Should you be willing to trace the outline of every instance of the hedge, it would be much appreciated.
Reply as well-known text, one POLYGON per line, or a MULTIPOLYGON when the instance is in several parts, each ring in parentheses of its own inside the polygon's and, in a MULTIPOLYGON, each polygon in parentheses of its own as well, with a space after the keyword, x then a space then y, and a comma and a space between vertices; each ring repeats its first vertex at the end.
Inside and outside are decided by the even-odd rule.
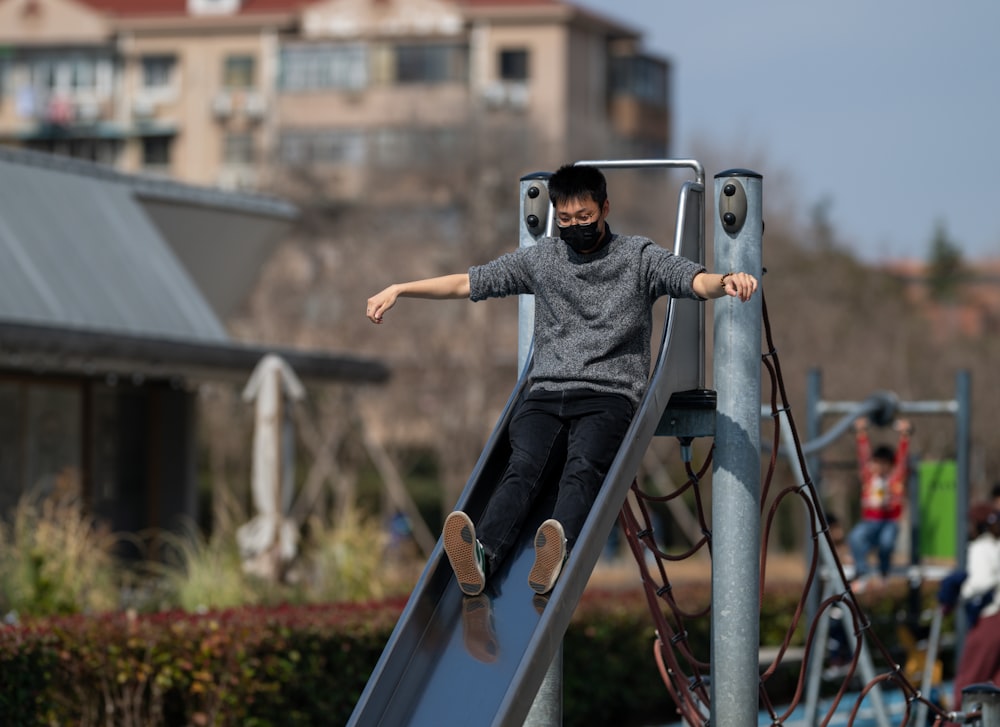
MULTIPOLYGON (((197 614, 176 611, 142 616, 118 613, 95 616, 59 617, 0 627, 0 714, 5 725, 244 725, 248 727, 345 724, 404 606, 404 598, 369 603, 265 608, 240 608, 197 614)), ((675 711, 652 658, 654 627, 641 590, 586 592, 563 642, 564 723, 569 726, 610 723, 628 725, 673 722, 675 711)), ((760 626, 766 644, 783 634, 799 594, 791 591, 768 595, 760 626)), ((709 617, 687 622, 688 639, 694 652, 707 659, 709 617)), ((707 586, 698 586, 685 595, 693 602, 707 603, 707 586)))
POLYGON ((55 618, 0 629, 0 709, 5 725, 236 725, 248 726, 342 724, 346 722, 403 606, 402 599, 380 603, 233 609, 211 613, 166 612, 148 616, 117 614, 55 618))

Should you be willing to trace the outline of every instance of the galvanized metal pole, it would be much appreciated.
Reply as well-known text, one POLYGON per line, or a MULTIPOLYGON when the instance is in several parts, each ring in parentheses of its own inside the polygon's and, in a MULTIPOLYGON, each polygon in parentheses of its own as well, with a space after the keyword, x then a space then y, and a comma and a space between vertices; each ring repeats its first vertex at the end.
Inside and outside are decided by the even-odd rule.
MULTIPOLYGON (((714 383, 718 396, 712 496, 713 570, 712 574, 711 659, 712 725, 719 727, 756 727, 758 710, 759 658, 760 456, 761 333, 762 329, 761 296, 759 292, 746 304, 728 297, 714 301, 714 383)), ((748 170, 736 169, 716 174, 715 266, 718 271, 744 271, 762 277, 762 175, 748 170)))
MULTIPOLYGON (((539 172, 520 178, 520 208, 519 247, 532 246, 550 228, 549 201, 546 181, 552 175, 547 172, 539 172)), ((561 641, 547 670, 524 723, 524 727, 558 727, 562 724, 563 660, 563 647, 561 641)), ((534 296, 524 295, 519 298, 519 314, 518 369, 520 373, 527 364, 533 335, 534 319, 534 296)))
MULTIPOLYGON (((970 501, 969 489, 971 422, 971 376, 969 370, 960 370, 956 377, 956 514, 955 528, 957 569, 965 571, 967 564, 968 516, 970 501)), ((960 659, 969 626, 964 609, 956 609, 955 639, 958 646, 955 650, 954 657, 956 670, 960 659)))
MULTIPOLYGON (((537 172, 522 177, 520 181, 520 192, 519 247, 529 247, 535 245, 540 237, 550 233, 555 221, 551 220, 547 181, 551 176, 551 172, 537 172)), ((521 295, 518 302, 518 334, 518 371, 522 371, 527 362, 533 337, 534 319, 534 295, 521 295)))
POLYGON ((962 689, 962 710, 967 714, 978 709, 981 714, 979 723, 980 727, 1000 727, 1000 688, 991 683, 977 683, 962 689))
POLYGON ((957 492, 956 515, 957 564, 959 569, 965 569, 967 562, 966 546, 968 533, 967 528, 969 506, 971 418, 971 376, 969 371, 964 369, 959 371, 956 377, 956 488, 957 492))

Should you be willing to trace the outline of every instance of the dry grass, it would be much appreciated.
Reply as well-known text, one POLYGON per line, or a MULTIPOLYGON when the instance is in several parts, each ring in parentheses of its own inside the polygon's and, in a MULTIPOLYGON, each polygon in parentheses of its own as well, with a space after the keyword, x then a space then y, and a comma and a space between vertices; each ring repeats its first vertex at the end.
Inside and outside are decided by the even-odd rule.
POLYGON ((4 611, 14 611, 21 615, 43 616, 109 610, 117 605, 116 561, 113 553, 116 537, 86 514, 78 496, 56 494, 40 498, 24 495, 19 502, 10 525, 0 524, 0 602, 4 611))

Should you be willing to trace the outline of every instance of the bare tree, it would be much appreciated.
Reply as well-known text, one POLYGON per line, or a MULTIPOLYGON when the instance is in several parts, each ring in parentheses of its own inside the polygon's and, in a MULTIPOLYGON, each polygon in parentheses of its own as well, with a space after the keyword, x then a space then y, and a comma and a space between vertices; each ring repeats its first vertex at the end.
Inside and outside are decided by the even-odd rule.
MULTIPOLYGON (((371 434, 402 465, 406 449, 435 451, 444 490, 442 509, 451 509, 516 378, 517 304, 512 300, 480 302, 407 300, 392 311, 382 326, 373 326, 363 317, 365 298, 393 281, 463 271, 517 246, 518 179, 525 173, 554 168, 566 160, 550 158, 543 145, 531 146, 531 131, 514 119, 498 127, 476 118, 459 130, 423 134, 409 156, 399 155, 366 168, 364 192, 351 203, 329 201, 322 168, 302 170, 296 198, 303 210, 302 221, 265 270, 245 315, 232 323, 241 336, 351 352, 383 358, 393 370, 388 385, 362 387, 352 399, 371 434)), ((910 400, 951 398, 957 368, 971 369, 975 388, 974 461, 981 463, 975 486, 982 489, 1000 468, 1000 455, 989 445, 989 414, 1000 406, 1000 389, 991 385, 1000 338, 970 339, 956 329, 934 330, 924 309, 914 304, 900 280, 858 260, 838 237, 832 200, 825 200, 803 225, 799 219, 798 186, 755 157, 735 165, 767 171, 764 291, 780 351, 788 389, 799 418, 804 416, 806 371, 822 368, 828 396, 859 399, 884 388, 910 400)), ((676 214, 676 181, 668 175, 610 171, 613 229, 648 235, 669 246, 676 214)), ((954 438, 947 417, 918 422, 916 451, 954 438)), ((851 460, 850 442, 845 440, 828 453, 832 459, 851 460)), ((850 488, 850 471, 832 477, 832 490, 850 488)), ((706 170, 722 154, 710 149, 706 170)), ((586 157, 601 158, 604 150, 596 147, 586 157)), ((711 208, 706 230, 711 244, 711 208)))
POLYGON ((390 452, 422 447, 436 452, 444 493, 443 508, 451 508, 516 380, 517 307, 514 300, 483 303, 405 301, 394 309, 383 326, 374 327, 363 316, 366 297, 392 282, 462 271, 517 247, 518 178, 540 162, 522 119, 508 119, 501 125, 475 121, 456 131, 414 130, 407 154, 398 153, 365 170, 365 192, 351 204, 333 204, 324 197, 323 169, 297 169, 295 185, 289 187, 304 212, 297 229, 268 264, 246 314, 232 324, 243 335, 313 347, 355 351, 384 359, 393 371, 391 381, 383 387, 366 387, 355 400, 376 441, 390 452))

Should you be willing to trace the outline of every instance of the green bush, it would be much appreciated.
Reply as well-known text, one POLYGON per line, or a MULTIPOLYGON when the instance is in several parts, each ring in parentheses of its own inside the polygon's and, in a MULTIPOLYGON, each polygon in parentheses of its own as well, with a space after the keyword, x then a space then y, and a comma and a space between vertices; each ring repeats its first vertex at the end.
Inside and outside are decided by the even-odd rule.
MULTIPOLYGON (((196 615, 176 611, 150 615, 110 614, 94 618, 74 617, 35 620, 18 627, 0 628, 0 673, 12 676, 0 688, 0 713, 24 715, 24 723, 98 724, 102 715, 115 725, 288 725, 341 724, 346 722, 401 611, 402 599, 373 603, 268 608, 241 608, 196 615)), ((652 658, 654 628, 642 592, 588 592, 577 610, 564 642, 564 709, 566 725, 605 723, 636 724, 645 719, 664 719, 675 712, 652 658)), ((707 654, 707 619, 698 619, 690 636, 694 650, 707 654)))
POLYGON ((305 545, 306 555, 303 561, 304 579, 311 593, 311 600, 323 602, 373 599, 386 596, 395 588, 393 574, 387 567, 386 550, 389 540, 388 535, 377 521, 366 518, 356 511, 347 509, 331 528, 315 518, 310 521, 309 534, 305 545))
POLYGON ((564 639, 563 687, 564 691, 564 720, 566 725, 583 725, 606 724, 624 725, 672 721, 667 717, 675 713, 674 705, 661 679, 653 657, 655 630, 643 593, 638 591, 612 593, 589 592, 575 612, 572 623, 564 639))
POLYGON ((346 723, 403 605, 398 601, 289 608, 243 608, 197 615, 173 611, 147 616, 112 614, 88 618, 76 616, 35 621, 20 627, 0 627, 0 672, 5 675, 0 692, 0 712, 11 719, 4 724, 144 725, 313 725, 346 723))
POLYGON ((236 538, 236 518, 221 518, 210 536, 205 536, 193 527, 183 534, 157 533, 163 562, 146 561, 148 592, 153 595, 147 603, 136 604, 139 610, 156 610, 166 607, 192 611, 290 603, 325 603, 345 601, 367 601, 407 592, 412 586, 413 577, 409 570, 397 567, 386 556, 388 537, 378 521, 351 509, 341 514, 332 525, 315 516, 308 522, 297 559, 288 568, 283 580, 276 582, 245 571, 236 538))
POLYGON ((185 533, 160 533, 164 558, 163 562, 150 561, 146 565, 153 575, 152 581, 159 581, 158 591, 169 606, 189 611, 228 608, 259 603, 260 593, 254 586, 254 581, 243 572, 241 559, 234 533, 220 529, 207 536, 192 527, 185 533))
POLYGON ((10 611, 35 615, 50 615, 100 611, 114 608, 117 604, 116 562, 113 553, 116 540, 107 529, 97 525, 84 512, 79 498, 55 495, 40 498, 24 495, 15 509, 11 524, 0 524, 0 612, 10 611))

